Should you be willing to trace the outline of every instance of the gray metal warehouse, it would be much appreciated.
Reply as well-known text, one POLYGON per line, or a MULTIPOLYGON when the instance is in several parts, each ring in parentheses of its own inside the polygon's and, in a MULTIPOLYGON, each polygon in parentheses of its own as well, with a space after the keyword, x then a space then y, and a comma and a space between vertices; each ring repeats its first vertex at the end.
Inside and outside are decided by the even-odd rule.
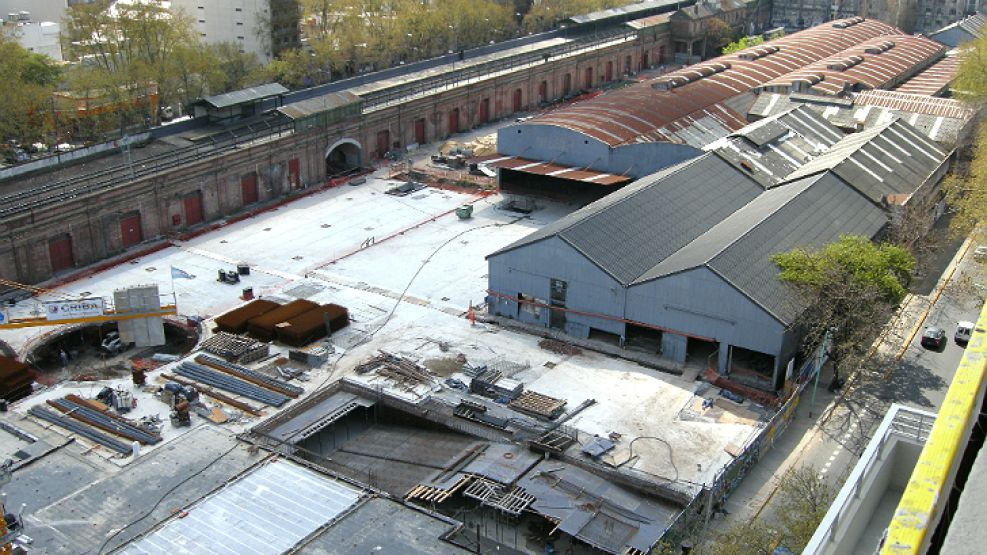
POLYGON ((951 155, 903 121, 894 120, 877 128, 845 137, 814 110, 803 108, 754 123, 724 140, 711 152, 648 176, 489 255, 488 305, 492 314, 558 330, 580 338, 597 338, 659 354, 673 364, 708 364, 710 369, 765 392, 781 388, 786 366, 798 353, 798 338, 791 327, 800 311, 798 302, 779 279, 770 255, 797 247, 819 247, 848 233, 877 239, 896 213, 917 201, 938 202, 938 187, 951 155))

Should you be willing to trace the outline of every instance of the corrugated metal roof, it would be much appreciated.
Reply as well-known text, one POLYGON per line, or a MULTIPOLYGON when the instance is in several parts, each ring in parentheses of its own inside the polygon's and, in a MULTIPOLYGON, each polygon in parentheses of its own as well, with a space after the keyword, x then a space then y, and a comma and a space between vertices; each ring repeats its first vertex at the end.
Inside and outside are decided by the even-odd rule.
POLYGON ((574 16, 569 18, 573 23, 579 24, 594 23, 617 17, 624 17, 642 13, 652 10, 661 9, 669 9, 689 2, 683 2, 676 0, 646 0, 648 1, 637 2, 621 7, 617 7, 581 15, 574 16))
POLYGON ((706 154, 639 180, 606 197, 547 226, 490 255, 494 256, 554 236, 559 237, 621 283, 629 284, 671 254, 756 197, 762 190, 758 184, 734 169, 727 162, 712 154, 706 154))
POLYGON ((957 73, 959 65, 959 56, 952 54, 945 57, 900 85, 894 89, 900 92, 933 96, 945 92, 957 73))
POLYGON ((777 87, 787 87, 794 91, 801 85, 801 93, 810 91, 820 94, 837 95, 865 88, 869 89, 885 87, 930 64, 944 54, 946 49, 942 44, 922 36, 893 35, 875 37, 836 55, 822 59, 797 70, 778 77, 764 83, 761 88, 777 87))
POLYGON ((546 162, 511 156, 497 156, 482 162, 489 167, 508 169, 527 173, 608 186, 620 185, 632 181, 631 177, 606 173, 583 168, 570 167, 546 162))
POLYGON ((278 83, 270 83, 266 84, 203 98, 202 101, 218 109, 224 108, 255 101, 283 94, 289 92, 287 88, 278 83))
POLYGON ((127 555, 176 555, 200 553, 239 555, 246 553, 277 553, 287 551, 310 534, 342 514, 359 500, 362 494, 360 490, 287 461, 275 460, 234 481, 190 509, 186 516, 168 521, 165 525, 128 546, 120 552, 127 555))
POLYGON ((960 42, 965 42, 979 38, 985 34, 985 27, 987 27, 987 16, 978 13, 970 16, 946 26, 930 34, 931 38, 935 39, 940 35, 955 31, 959 31, 966 38, 960 42))
POLYGON ((826 170, 830 170, 875 203, 881 205, 888 195, 911 194, 947 159, 948 153, 903 121, 898 119, 884 125, 849 135, 824 154, 806 164, 788 176, 787 181, 793 181, 826 170))
POLYGON ((797 247, 817 248, 848 234, 874 237, 888 221, 885 213, 831 174, 827 173, 803 179, 766 192, 676 252, 636 281, 635 285, 705 265, 785 325, 791 324, 799 313, 801 306, 798 300, 777 276, 779 269, 771 259, 772 255, 797 247))
POLYGON ((811 109, 833 124, 845 129, 857 131, 883 125, 899 117, 926 136, 949 149, 956 145, 959 133, 969 125, 972 117, 972 111, 960 102, 950 99, 903 94, 895 91, 875 90, 855 94, 852 100, 806 95, 786 95, 762 93, 749 111, 751 117, 765 117, 789 111, 794 106, 804 106, 811 109))
POLYGON ((779 50, 754 59, 750 59, 765 50, 763 46, 724 56, 647 81, 611 92, 532 119, 520 125, 551 125, 571 130, 613 146, 627 143, 669 141, 667 127, 686 124, 690 115, 713 110, 714 106, 742 94, 765 82, 877 36, 900 33, 896 28, 875 20, 866 20, 845 28, 838 28, 829 23, 779 38, 768 43, 779 50), (668 90, 657 90, 652 86, 669 79, 691 79, 690 83, 668 90), (712 70, 728 65, 727 69, 701 77, 707 67, 712 70))
POLYGON ((292 119, 299 119, 345 106, 351 105, 360 102, 360 98, 356 95, 348 91, 335 92, 300 101, 291 103, 277 109, 279 112, 292 119))
POLYGON ((665 13, 638 19, 630 21, 625 24, 629 27, 638 30, 656 26, 663 24, 668 23, 670 18, 670 14, 665 13))
POLYGON ((646 497, 572 465, 556 461, 543 461, 519 481, 518 485, 537 498, 528 509, 555 520, 560 530, 587 543, 593 547, 608 553, 626 553, 632 548, 647 554, 662 537, 680 508, 646 497))
POLYGON ((791 110, 751 124, 736 134, 708 145, 705 149, 714 152, 766 188, 778 185, 791 173, 813 158, 819 156, 844 137, 838 128, 821 117, 816 111, 801 106, 791 110), (752 137, 761 140, 765 142, 754 141, 752 137))

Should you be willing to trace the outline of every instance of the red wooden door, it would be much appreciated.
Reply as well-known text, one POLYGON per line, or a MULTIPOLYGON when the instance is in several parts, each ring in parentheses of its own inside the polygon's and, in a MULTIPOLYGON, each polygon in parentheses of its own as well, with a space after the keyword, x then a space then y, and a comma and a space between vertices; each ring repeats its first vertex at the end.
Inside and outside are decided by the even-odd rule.
POLYGON ((448 121, 448 130, 449 134, 459 133, 459 121, 460 113, 458 108, 454 108, 449 112, 448 121))
POLYGON ((70 234, 64 234, 49 240, 49 252, 52 275, 73 267, 74 267, 74 259, 72 251, 72 243, 70 234))
POLYGON ((251 173, 245 174, 241 177, 241 201, 243 206, 249 205, 258 202, 259 198, 257 179, 256 171, 251 173))
POLYGON ((415 120, 414 127, 415 138, 415 142, 420 145, 426 143, 425 124, 425 118, 420 118, 415 120))
POLYGON ((593 67, 589 67, 585 69, 584 76, 584 82, 583 89, 591 89, 593 86, 593 67))
POLYGON ((120 222, 122 246, 125 248, 138 244, 143 240, 141 224, 141 216, 139 212, 121 217, 120 222))
POLYGON ((196 191, 184 197, 183 201, 185 217, 185 225, 190 226, 195 225, 204 221, 204 215, 201 191, 196 191))
POLYGON ((512 103, 512 109, 514 113, 522 111, 522 90, 519 88, 514 90, 513 94, 512 103))
POLYGON ((378 132, 377 137, 377 150, 376 154, 377 158, 383 158, 390 148, 390 137, 389 130, 383 130, 378 132))
POLYGON ((567 95, 571 92, 572 84, 572 75, 569 73, 565 73, 563 80, 563 95, 567 95))
POLYGON ((288 167, 289 179, 290 185, 294 188, 300 187, 300 163, 298 158, 293 158, 288 161, 288 167))
POLYGON ((609 82, 613 80, 613 61, 607 61, 605 68, 605 82, 609 82))
POLYGON ((479 101, 478 118, 479 123, 483 124, 489 122, 489 113, 490 103, 489 98, 485 98, 479 101))
POLYGON ((538 93, 538 102, 542 103, 547 101, 547 81, 543 81, 539 84, 538 93))

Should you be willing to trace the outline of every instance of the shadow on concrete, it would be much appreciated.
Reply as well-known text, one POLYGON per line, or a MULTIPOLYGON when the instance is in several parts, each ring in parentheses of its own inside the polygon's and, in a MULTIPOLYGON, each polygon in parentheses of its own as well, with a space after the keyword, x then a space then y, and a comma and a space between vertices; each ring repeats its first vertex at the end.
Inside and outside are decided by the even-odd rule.
POLYGON ((946 268, 964 241, 965 237, 954 237, 949 228, 949 224, 952 218, 952 214, 946 214, 936 224, 926 237, 920 240, 918 245, 916 245, 917 259, 916 277, 909 289, 913 294, 922 295, 928 295, 932 292, 946 268))

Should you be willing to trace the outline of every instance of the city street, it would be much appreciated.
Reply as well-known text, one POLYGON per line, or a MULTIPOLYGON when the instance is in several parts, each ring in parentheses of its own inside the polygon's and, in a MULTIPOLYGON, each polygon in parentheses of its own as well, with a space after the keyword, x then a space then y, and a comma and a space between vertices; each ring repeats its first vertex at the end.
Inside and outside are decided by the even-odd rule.
POLYGON ((868 443, 874 430, 893 402, 936 413, 941 404, 965 349, 952 341, 957 322, 976 319, 983 300, 983 284, 987 275, 982 263, 973 260, 974 245, 969 246, 961 241, 950 241, 933 254, 930 274, 917 281, 905 301, 900 316, 885 332, 871 367, 860 369, 841 393, 834 394, 827 391, 833 372, 828 366, 822 371, 813 408, 810 393, 805 397, 791 426, 770 452, 762 458, 727 502, 728 516, 712 521, 713 530, 722 530, 731 524, 760 518, 772 520, 772 503, 780 480, 790 469, 812 465, 836 490, 840 487, 868 443), (947 343, 939 352, 920 346, 922 331, 928 326, 937 326, 946 331, 947 343))

